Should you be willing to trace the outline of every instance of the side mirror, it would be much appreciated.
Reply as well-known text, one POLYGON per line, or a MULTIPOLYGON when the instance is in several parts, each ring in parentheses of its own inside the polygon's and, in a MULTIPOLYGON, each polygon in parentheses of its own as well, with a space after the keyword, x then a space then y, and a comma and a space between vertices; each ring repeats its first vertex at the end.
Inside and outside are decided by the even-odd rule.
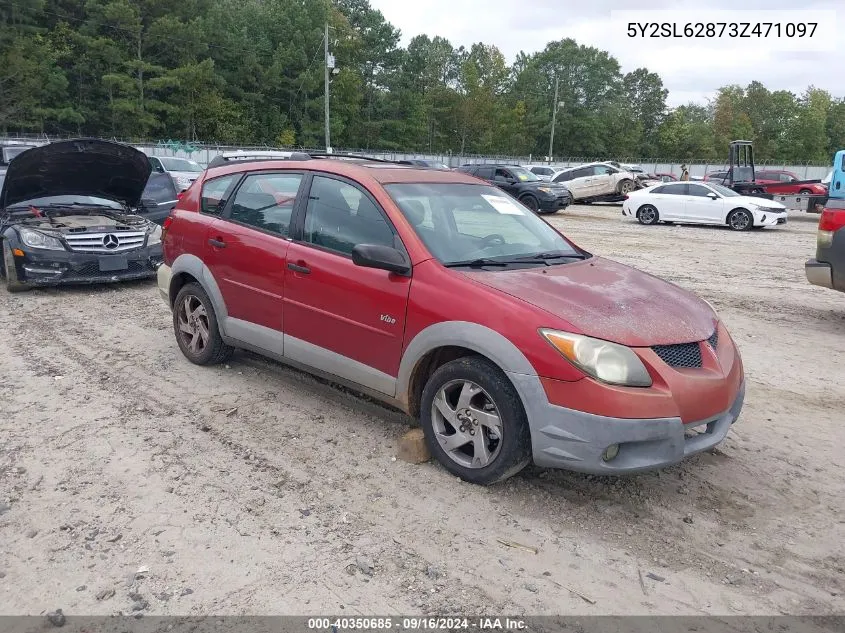
POLYGON ((715 193, 711 192, 707 194, 707 197, 711 199, 711 200, 715 200, 719 198, 719 196, 715 193))
POLYGON ((389 246, 370 244, 357 244, 352 251, 352 260, 354 264, 363 267, 379 269, 402 275, 408 275, 411 270, 410 264, 406 259, 405 255, 398 250, 389 246))

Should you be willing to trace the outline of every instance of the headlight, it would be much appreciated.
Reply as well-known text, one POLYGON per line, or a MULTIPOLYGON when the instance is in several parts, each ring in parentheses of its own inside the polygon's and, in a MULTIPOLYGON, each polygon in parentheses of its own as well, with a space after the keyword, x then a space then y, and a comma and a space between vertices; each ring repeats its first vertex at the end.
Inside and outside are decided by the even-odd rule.
POLYGON ((149 246, 157 244, 161 242, 162 230, 160 226, 156 225, 148 234, 147 241, 147 245, 149 246))
POLYGON ((19 231, 20 238, 24 244, 30 247, 35 248, 55 250, 66 250, 60 240, 56 238, 37 231, 21 228, 19 231))
POLYGON ((588 374, 604 382, 619 385, 639 387, 648 387, 652 385, 651 377, 639 357, 628 347, 605 341, 584 336, 548 329, 541 329, 540 334, 568 360, 588 374))
POLYGON ((538 191, 549 194, 553 194, 554 192, 551 188, 547 187, 542 187, 542 186, 537 188, 538 191))

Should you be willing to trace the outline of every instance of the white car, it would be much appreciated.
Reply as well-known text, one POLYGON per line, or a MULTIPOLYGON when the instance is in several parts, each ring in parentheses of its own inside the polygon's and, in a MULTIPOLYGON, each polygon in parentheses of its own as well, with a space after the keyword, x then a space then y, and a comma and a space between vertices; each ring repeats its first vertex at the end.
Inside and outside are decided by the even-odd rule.
POLYGON ((192 184, 203 171, 203 167, 196 162, 192 160, 184 158, 163 156, 148 156, 149 160, 151 164, 153 171, 159 173, 166 173, 171 176, 179 192, 184 191, 189 188, 192 184))
POLYGON ((523 165, 522 167, 538 176, 541 180, 550 181, 552 177, 557 171, 555 168, 548 165, 523 165))
POLYGON ((728 188, 714 183, 672 182, 651 187, 628 194, 623 204, 623 215, 637 219, 641 224, 649 225, 665 222, 692 224, 726 225, 738 231, 759 227, 779 225, 787 223, 787 210, 784 205, 769 199, 751 196, 743 196, 728 188))
POLYGON ((574 200, 587 202, 605 200, 618 200, 636 189, 635 177, 630 173, 607 163, 598 162, 565 169, 555 174, 551 180, 565 185, 570 191, 574 200))

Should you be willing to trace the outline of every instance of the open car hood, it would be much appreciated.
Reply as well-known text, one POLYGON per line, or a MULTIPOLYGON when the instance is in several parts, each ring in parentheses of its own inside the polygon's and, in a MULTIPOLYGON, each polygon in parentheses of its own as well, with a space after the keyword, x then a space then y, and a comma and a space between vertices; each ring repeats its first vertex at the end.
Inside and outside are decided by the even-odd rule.
POLYGON ((138 206, 151 171, 150 162, 144 153, 124 144, 94 139, 77 139, 47 144, 19 154, 9 165, 0 195, 0 208, 41 197, 68 195, 93 196, 111 199, 133 207, 138 206))

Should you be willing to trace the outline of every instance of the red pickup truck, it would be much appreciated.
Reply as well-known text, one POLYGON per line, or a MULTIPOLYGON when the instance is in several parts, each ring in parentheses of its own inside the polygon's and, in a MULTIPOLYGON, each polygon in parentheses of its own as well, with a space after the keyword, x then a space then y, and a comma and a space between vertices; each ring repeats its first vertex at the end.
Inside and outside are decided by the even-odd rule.
POLYGON ((791 172, 782 170, 759 170, 756 174, 756 182, 763 185, 767 193, 783 195, 819 195, 823 196, 827 195, 828 191, 827 187, 818 180, 800 180, 796 175, 791 172))

